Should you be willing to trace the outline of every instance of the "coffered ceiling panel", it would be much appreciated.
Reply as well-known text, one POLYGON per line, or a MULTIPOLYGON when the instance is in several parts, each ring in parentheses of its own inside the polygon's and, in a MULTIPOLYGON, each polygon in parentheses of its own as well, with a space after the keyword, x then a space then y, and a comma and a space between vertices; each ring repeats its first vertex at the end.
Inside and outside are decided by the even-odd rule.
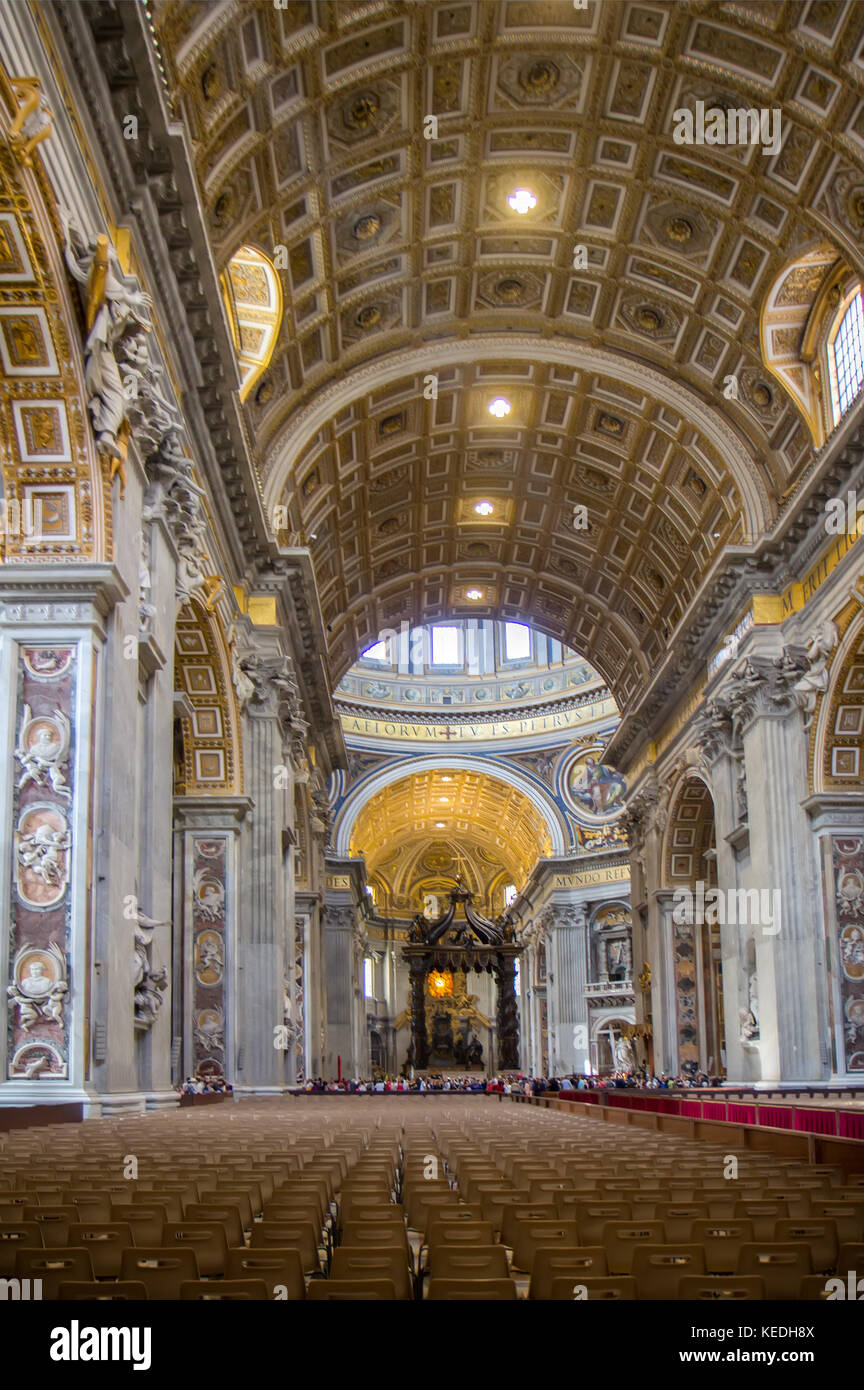
MULTIPOLYGON (((522 792, 486 774, 454 770, 417 774, 385 787, 362 808, 352 832, 351 854, 364 856, 370 876, 387 887, 392 906, 408 906, 415 896, 416 884, 437 873, 431 858, 436 850, 450 860, 449 873, 462 872, 468 886, 485 894, 490 884, 503 873, 517 886, 522 886, 539 856, 550 853, 549 834, 539 813, 522 792)), ((442 874, 448 866, 442 862, 437 871, 442 874)))
POLYGON ((759 310, 784 264, 809 247, 828 244, 860 271, 864 225, 864 7, 836 0, 768 0, 764 3, 603 3, 550 0, 349 4, 296 0, 205 5, 163 0, 151 8, 173 105, 190 130, 218 270, 244 245, 259 246, 280 268, 285 309, 273 360, 244 405, 269 505, 289 507, 285 535, 310 544, 318 576, 335 680, 383 625, 459 612, 460 594, 482 590, 481 612, 525 618, 584 652, 627 705, 661 655, 720 547, 759 536, 788 502, 813 457, 806 425, 782 383, 761 365, 759 310), (694 113, 706 108, 776 110, 783 119, 777 145, 676 143, 677 112, 694 113), (459 507, 477 490, 508 505, 486 528, 459 525, 459 507), (492 394, 507 395, 512 414, 499 423, 486 410, 492 394), (521 215, 507 201, 518 187, 530 191, 534 205, 521 215), (572 524, 578 504, 588 507, 588 529, 572 524), (738 398, 723 391, 734 375, 738 398))

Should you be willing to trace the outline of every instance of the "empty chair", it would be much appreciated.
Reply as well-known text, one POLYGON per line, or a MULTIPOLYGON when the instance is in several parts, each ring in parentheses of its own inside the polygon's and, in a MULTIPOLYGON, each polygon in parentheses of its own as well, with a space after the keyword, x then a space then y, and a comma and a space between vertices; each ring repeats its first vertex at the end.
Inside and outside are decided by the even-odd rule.
POLYGON ((78 1222, 95 1222, 99 1223, 111 1221, 111 1196, 108 1192, 65 1188, 61 1195, 61 1201, 65 1204, 72 1204, 78 1209, 78 1222))
POLYGON ((447 1190, 425 1191, 417 1191, 406 1198, 404 1205, 408 1226, 415 1230, 424 1231, 428 1215, 428 1208, 448 1207, 458 1205, 458 1199, 456 1193, 448 1188, 447 1190))
POLYGON ((631 1276, 578 1278, 572 1282, 569 1276, 558 1277, 552 1281, 550 1299, 557 1300, 566 1299, 578 1301, 634 1301, 637 1297, 635 1281, 631 1276))
POLYGON ((413 1296, 413 1284, 411 1272, 403 1251, 399 1249, 368 1249, 343 1246, 334 1251, 331 1273, 333 1279, 344 1281, 390 1280, 393 1284, 396 1300, 410 1300, 413 1296))
POLYGON ((439 1207, 429 1209, 427 1217, 426 1233, 427 1241, 433 1232, 437 1233, 438 1229, 444 1230, 467 1223, 482 1222, 482 1209, 479 1203, 439 1207))
POLYGON ((545 1246, 573 1247, 579 1244, 577 1223, 552 1220, 530 1221, 519 1222, 514 1238, 513 1253, 513 1267, 531 1273, 535 1253, 538 1248, 545 1246))
POLYGON ((501 1232, 501 1243, 511 1248, 515 1246, 517 1226, 524 1221, 560 1220, 555 1201, 546 1202, 528 1202, 523 1205, 514 1205, 505 1207, 502 1217, 501 1232))
POLYGON ((339 1205, 340 1221, 366 1219, 387 1219, 394 1216, 404 1220, 404 1208, 391 1203, 385 1194, 347 1194, 342 1193, 339 1205))
POLYGON ((176 1242, 180 1247, 194 1250, 197 1259, 199 1274, 204 1277, 223 1275, 228 1246, 225 1228, 219 1222, 184 1221, 166 1223, 163 1234, 163 1248, 173 1248, 176 1242))
POLYGON ((267 1221, 253 1225, 250 1238, 251 1249, 278 1248, 295 1248, 299 1252, 305 1273, 320 1273, 321 1259, 317 1234, 313 1226, 309 1222, 290 1221, 272 1222, 267 1221))
POLYGON ((663 1245, 639 1245, 633 1250, 632 1271, 639 1300, 671 1300, 679 1297, 679 1285, 682 1278, 689 1275, 700 1275, 705 1273, 704 1251, 700 1245, 680 1243, 668 1243, 663 1245))
POLYGON ((518 1296, 516 1286, 512 1279, 507 1278, 491 1279, 471 1279, 431 1278, 426 1291, 426 1299, 434 1301, 516 1301, 518 1296))
POLYGON ((350 1222, 343 1228, 342 1246, 368 1249, 393 1248, 408 1250, 407 1232, 402 1224, 363 1222, 350 1222))
POLYGON ((767 1299, 793 1299, 797 1297, 801 1279, 813 1272, 809 1247, 802 1244, 781 1244, 755 1241, 742 1246, 739 1258, 737 1273, 741 1275, 755 1275, 763 1280, 767 1299))
POLYGON ((694 1275, 684 1275, 678 1286, 678 1296, 679 1300, 710 1301, 764 1300, 765 1296, 764 1284, 761 1278, 750 1276, 725 1275, 721 1277, 694 1275))
POLYGON ((428 1259, 428 1269, 432 1278, 449 1278, 461 1280, 492 1279, 509 1278, 506 1251, 502 1245, 467 1246, 443 1244, 430 1249, 428 1259))
MULTIPOLYGON (((832 1301, 832 1294, 836 1295, 836 1290, 831 1287, 829 1277, 824 1274, 804 1275, 800 1281, 797 1298, 803 1301, 832 1301)), ((847 1298, 849 1293, 844 1290, 847 1298)))
POLYGON ((775 1240, 779 1243, 805 1243, 809 1248, 814 1272, 832 1270, 836 1267, 839 1247, 836 1223, 832 1218, 794 1218, 780 1219, 775 1226, 775 1240))
POLYGON ((427 1235, 427 1243, 430 1248, 441 1244, 474 1246, 492 1244, 494 1240, 492 1222, 473 1221, 443 1222, 439 1220, 432 1220, 429 1225, 427 1235))
POLYGON ((864 1243, 857 1242, 840 1244, 836 1266, 838 1274, 845 1275, 849 1270, 861 1271, 861 1277, 864 1278, 864 1243))
POLYGON ((826 1218, 834 1220, 839 1242, 843 1244, 864 1242, 864 1213, 860 1207, 845 1202, 832 1199, 823 1201, 821 1198, 811 1202, 810 1216, 816 1219, 826 1218))
POLYGON ((263 1207, 263 1218, 264 1222, 301 1219, 311 1221, 317 1229, 322 1228, 327 1214, 327 1207, 319 1193, 311 1190, 304 1194, 291 1189, 278 1192, 273 1200, 263 1207))
POLYGON ((496 1234, 501 1233, 504 1215, 507 1207, 515 1205, 525 1206, 529 1200, 527 1191, 516 1191, 510 1188, 491 1188, 485 1191, 478 1187, 478 1195, 484 1220, 491 1223, 496 1234))
POLYGON ((87 1222, 70 1225, 69 1230, 69 1246, 89 1250, 93 1275, 96 1279, 105 1278, 118 1278, 120 1274, 122 1250, 132 1247, 132 1233, 129 1224, 124 1222, 87 1222))
POLYGON ((65 1280, 93 1280, 93 1274, 89 1253, 86 1249, 67 1249, 48 1248, 40 1250, 29 1250, 19 1249, 16 1259, 15 1278, 41 1281, 41 1298, 45 1301, 59 1298, 59 1284, 65 1280))
POLYGON ((180 1221, 183 1216, 183 1209, 182 1192, 169 1190, 163 1186, 151 1188, 148 1184, 139 1184, 140 1194, 148 1206, 157 1206, 163 1209, 165 1221, 180 1221))
POLYGON ((147 1204, 116 1204, 112 1202, 111 1209, 111 1221, 128 1224, 132 1235, 133 1244, 137 1246, 158 1247, 161 1243, 165 1222, 164 1210, 160 1207, 151 1206, 147 1204))
POLYGON ((770 1241, 774 1240, 774 1230, 776 1222, 789 1216, 785 1203, 776 1200, 770 1201, 736 1201, 734 1214, 738 1217, 749 1219, 752 1223, 755 1240, 770 1241))
POLYGON ((396 1290, 392 1280, 383 1279, 359 1281, 355 1280, 322 1280, 311 1280, 307 1290, 307 1301, 396 1301, 396 1290))
POLYGON ((58 1296, 59 1301, 146 1301, 148 1297, 147 1286, 141 1281, 79 1281, 60 1281, 58 1296))
POLYGON ((341 1214, 342 1225, 371 1222, 397 1225, 404 1229, 404 1221, 403 1208, 397 1205, 380 1203, 356 1206, 352 1201, 347 1207, 342 1209, 341 1214))
POLYGON ((248 1279, 184 1281, 180 1287, 180 1299, 184 1301, 267 1301, 270 1297, 266 1283, 263 1279, 249 1278, 248 1279))
POLYGON ((735 1218, 719 1220, 702 1218, 693 1222, 691 1226, 691 1241, 700 1244, 705 1252, 705 1268, 709 1274, 728 1274, 737 1271, 740 1252, 744 1244, 752 1242, 755 1238, 752 1222, 748 1219, 735 1218))
MULTIPOLYGON (((699 1202, 683 1202, 668 1201, 654 1204, 653 1219, 663 1222, 667 1241, 689 1241, 693 1222, 707 1219, 709 1215, 707 1203, 699 1202)), ((639 1220, 640 1212, 635 1209, 638 1204, 634 1203, 634 1216, 639 1220)))
POLYGON ((44 1249, 42 1230, 38 1222, 12 1222, 0 1223, 0 1278, 14 1275, 17 1252, 21 1249, 44 1249))
POLYGON ((612 1274, 631 1274, 636 1250, 640 1245, 663 1245, 665 1240, 664 1226, 662 1222, 637 1222, 628 1220, 607 1223, 603 1230, 602 1243, 606 1250, 609 1269, 612 1274))
POLYGON ((78 1221, 77 1209, 73 1206, 55 1206, 47 1207, 32 1205, 21 1208, 23 1220, 39 1224, 42 1234, 44 1248, 65 1248, 68 1244, 68 1233, 70 1225, 78 1221))
POLYGON ((604 1277, 608 1272, 605 1250, 601 1246, 580 1248, 574 1247, 540 1246, 535 1250, 528 1296, 530 1300, 544 1300, 551 1297, 551 1289, 555 1279, 570 1278, 573 1283, 582 1282, 585 1278, 604 1277))
POLYGON ((306 1295, 306 1286, 300 1254, 297 1249, 248 1249, 243 1248, 229 1249, 225 1266, 225 1277, 232 1279, 262 1279, 267 1286, 269 1298, 292 1301, 304 1300, 306 1295))
POLYGON ((630 1220, 632 1214, 630 1204, 623 1202, 598 1202, 588 1201, 578 1209, 576 1217, 580 1237, 577 1244, 591 1246, 603 1243, 603 1233, 607 1225, 613 1222, 630 1220))
POLYGON ((244 1233, 239 1211, 235 1205, 209 1203, 191 1203, 187 1205, 184 1217, 184 1221, 201 1222, 215 1222, 221 1225, 225 1231, 228 1248, 235 1247, 244 1244, 244 1233))
POLYGON ((191 1248, 138 1248, 134 1247, 123 1251, 121 1259, 121 1281, 134 1280, 145 1284, 149 1300, 163 1301, 179 1299, 181 1286, 184 1281, 198 1280, 199 1272, 195 1251, 191 1248))

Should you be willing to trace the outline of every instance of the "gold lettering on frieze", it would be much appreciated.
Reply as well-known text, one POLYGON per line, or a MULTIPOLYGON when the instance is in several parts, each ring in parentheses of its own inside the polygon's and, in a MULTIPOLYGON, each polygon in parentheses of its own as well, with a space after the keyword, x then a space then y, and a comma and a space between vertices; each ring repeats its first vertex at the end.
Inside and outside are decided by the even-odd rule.
POLYGON ((553 889, 575 889, 598 885, 604 883, 629 881, 630 877, 629 865, 614 865, 603 868, 594 869, 573 873, 558 873, 554 875, 551 885, 553 889))
POLYGON ((515 720, 492 720, 469 724, 415 723, 398 720, 382 720, 344 713, 340 717, 345 733, 413 742, 470 742, 531 735, 558 729, 572 728, 616 715, 614 700, 607 698, 570 710, 515 720))

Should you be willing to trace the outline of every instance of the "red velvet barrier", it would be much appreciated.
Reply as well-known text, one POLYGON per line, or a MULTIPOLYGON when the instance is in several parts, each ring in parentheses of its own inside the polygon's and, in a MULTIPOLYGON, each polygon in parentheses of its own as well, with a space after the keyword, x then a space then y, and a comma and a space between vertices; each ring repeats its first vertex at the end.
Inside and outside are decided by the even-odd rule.
POLYGON ((702 1102, 694 1100, 682 1100, 680 1103, 680 1113, 684 1116, 692 1118, 701 1118, 702 1112, 702 1102))
POLYGON ((780 1107, 760 1105, 758 1112, 758 1123, 763 1126, 791 1129, 794 1128, 794 1111, 792 1107, 780 1107))
POLYGON ((757 1123, 757 1111, 755 1105, 737 1104, 729 1103, 728 1108, 728 1116, 729 1122, 753 1125, 757 1123))
POLYGON ((717 1120, 726 1121, 727 1117, 727 1104, 722 1102, 702 1101, 702 1118, 710 1120, 717 1120))
POLYGON ((801 1109, 796 1107, 794 1112, 795 1118, 794 1128, 799 1131, 822 1134, 836 1134, 836 1113, 829 1110, 801 1109))
POLYGON ((838 1135, 843 1137, 864 1140, 864 1114, 841 1111, 837 1113, 838 1127, 838 1135))

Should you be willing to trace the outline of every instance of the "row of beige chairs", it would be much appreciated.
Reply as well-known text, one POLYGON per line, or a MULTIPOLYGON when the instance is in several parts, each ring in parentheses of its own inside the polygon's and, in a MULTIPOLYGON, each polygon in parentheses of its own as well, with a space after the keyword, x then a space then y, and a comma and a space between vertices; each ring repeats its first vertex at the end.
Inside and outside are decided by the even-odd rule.
MULTIPOLYGON (((81 1278, 49 1276, 59 1296, 84 1297, 94 1287, 124 1289, 159 1284, 169 1297, 261 1297, 299 1297, 298 1282, 273 1239, 298 1256, 306 1297, 431 1297, 519 1297, 562 1297, 570 1267, 535 1283, 535 1262, 546 1258, 547 1239, 562 1259, 572 1251, 587 1297, 651 1297, 651 1289, 677 1290, 688 1277, 700 1280, 717 1296, 758 1296, 781 1269, 790 1298, 812 1277, 799 1250, 792 1263, 774 1260, 778 1222, 813 1218, 813 1199, 831 1195, 848 1221, 855 1219, 855 1185, 837 1171, 741 1159, 739 1200, 781 1185, 773 1212, 729 1212, 720 1148, 610 1130, 589 1121, 482 1100, 447 1108, 438 1097, 422 1102, 392 1103, 306 1101, 213 1109, 169 1117, 89 1124, 87 1150, 76 1135, 29 1131, 0 1146, 0 1216, 11 1209, 22 1225, 40 1209, 56 1238, 66 1221, 65 1240, 42 1251, 87 1258, 88 1244, 70 1246, 83 1225, 91 1227, 89 1249, 100 1246, 100 1269, 117 1271, 88 1280, 85 1261, 76 1261, 81 1278), (762 1272, 729 1274, 711 1268, 699 1222, 712 1222, 715 1242, 723 1243, 716 1221, 740 1215, 739 1247, 756 1244, 762 1272), (138 1179, 109 1195, 110 1222, 95 1222, 96 1206, 83 1213, 73 1196, 118 1176, 118 1163, 131 1154, 137 1159, 138 1179), (174 1245, 148 1245, 125 1218, 148 1210, 153 1229, 169 1230, 174 1245), (261 1278, 237 1261, 261 1249, 271 1261, 261 1278), (644 1234, 630 1238, 640 1282, 623 1267, 627 1225, 644 1234), (586 1244, 591 1219, 600 1226, 600 1245, 586 1244), (772 1215, 772 1228, 753 1231, 753 1218, 772 1215), (206 1177, 193 1149, 192 1135, 208 1160, 206 1177), (95 1226, 124 1226, 107 1240, 95 1226), (794 1215, 785 1189, 796 1191, 794 1215)), ((822 1264, 833 1235, 840 1261, 839 1233, 824 1221, 819 1232, 822 1264)), ((14 1261, 40 1251, 19 1246, 14 1261)), ((727 1240, 723 1262, 736 1268, 727 1240)))

